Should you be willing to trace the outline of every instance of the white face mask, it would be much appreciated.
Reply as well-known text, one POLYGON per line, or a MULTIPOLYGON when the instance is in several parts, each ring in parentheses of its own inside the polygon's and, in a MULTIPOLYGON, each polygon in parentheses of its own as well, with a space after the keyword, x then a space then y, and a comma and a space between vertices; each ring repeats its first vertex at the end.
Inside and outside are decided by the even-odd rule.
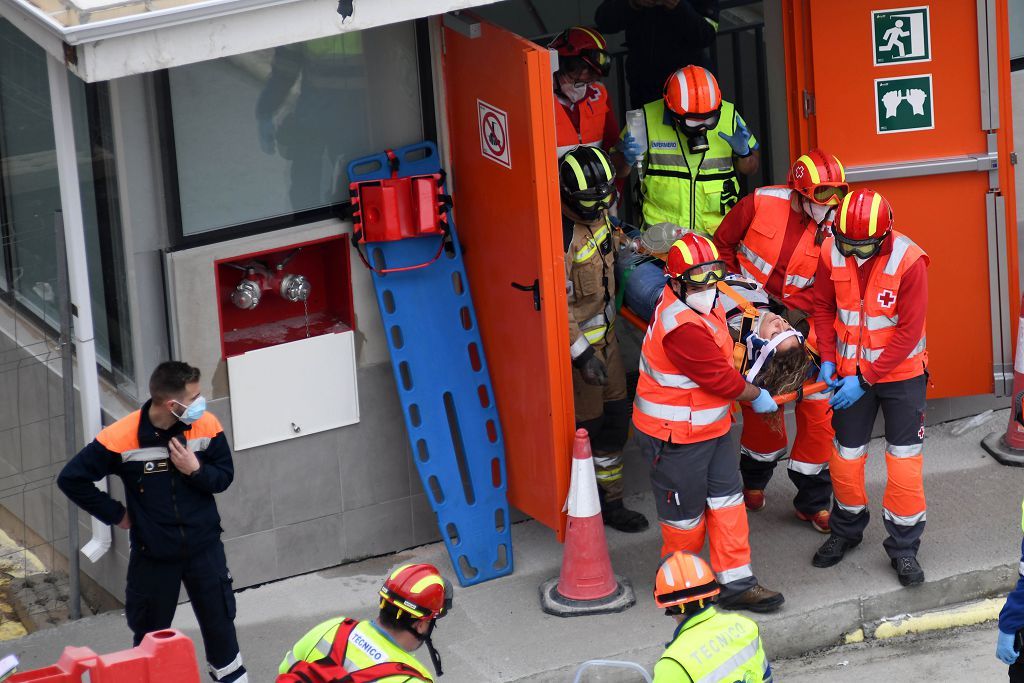
POLYGON ((816 222, 820 226, 825 221, 829 214, 833 209, 833 207, 815 203, 805 198, 802 201, 804 212, 816 222))
POLYGON ((686 295, 685 303, 692 309, 704 315, 709 315, 713 310, 717 300, 718 290, 716 287, 697 293, 686 295))
POLYGON ((559 88, 562 94, 573 104, 580 102, 587 96, 588 84, 572 80, 567 74, 559 73, 558 78, 559 88))

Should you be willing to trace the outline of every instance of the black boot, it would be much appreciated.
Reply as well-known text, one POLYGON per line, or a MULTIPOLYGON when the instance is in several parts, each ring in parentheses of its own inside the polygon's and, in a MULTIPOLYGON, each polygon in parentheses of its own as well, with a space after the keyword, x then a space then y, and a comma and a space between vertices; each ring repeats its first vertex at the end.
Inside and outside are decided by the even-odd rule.
POLYGON ((850 541, 831 533, 828 538, 817 551, 812 560, 813 566, 821 568, 830 567, 840 562, 847 551, 859 545, 859 541, 855 542, 850 541))
POLYGON ((627 509, 621 500, 604 501, 602 505, 602 515, 604 524, 618 531, 629 533, 634 533, 646 530, 649 525, 647 518, 642 513, 627 509))
POLYGON ((896 572, 901 585, 906 586, 912 586, 922 584, 925 577, 924 572, 915 556, 892 558, 890 563, 896 572))

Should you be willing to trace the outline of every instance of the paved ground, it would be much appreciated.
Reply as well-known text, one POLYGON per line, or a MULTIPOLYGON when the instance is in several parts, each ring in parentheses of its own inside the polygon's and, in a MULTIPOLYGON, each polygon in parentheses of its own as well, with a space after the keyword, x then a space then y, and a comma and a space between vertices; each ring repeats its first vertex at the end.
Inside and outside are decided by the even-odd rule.
POLYGON ((777 680, 787 683, 858 683, 884 680, 908 682, 954 680, 985 681, 1006 681, 1007 667, 995 659, 995 625, 990 623, 967 629, 940 632, 926 636, 909 637, 887 642, 843 647, 809 655, 796 660, 783 660, 773 664, 777 680))
MULTIPOLYGON (((767 509, 751 516, 755 571, 767 586, 784 591, 788 602, 779 614, 760 619, 767 649, 775 659, 836 645, 843 634, 877 618, 941 606, 1004 592, 1015 583, 1020 539, 1020 503, 1024 485, 1024 470, 999 466, 980 450, 978 442, 989 430, 1005 428, 1006 410, 985 426, 954 438, 949 424, 928 430, 925 463, 929 516, 920 558, 927 573, 927 585, 911 590, 900 588, 881 548, 883 534, 879 511, 884 471, 881 441, 873 441, 867 478, 874 514, 865 542, 837 567, 821 571, 810 566, 810 557, 823 537, 794 519, 789 501, 794 490, 784 472, 773 481, 767 509)), ((457 591, 455 612, 438 626, 436 641, 444 659, 447 683, 478 681, 569 681, 578 662, 593 658, 626 658, 651 666, 672 631, 672 623, 653 606, 651 592, 660 543, 656 528, 635 536, 608 532, 614 569, 634 581, 638 604, 623 614, 563 620, 539 612, 537 586, 558 572, 561 551, 549 530, 531 521, 513 526, 516 572, 510 577, 457 591)), ((443 545, 433 545, 282 581, 238 593, 238 623, 244 657, 256 681, 270 681, 283 654, 307 628, 335 614, 369 617, 380 580, 388 567, 401 560, 422 560, 448 566, 443 545)), ((65 644, 87 645, 102 653, 127 647, 130 638, 121 614, 114 612, 3 644, 33 667, 52 663, 65 644)), ((627 461, 631 490, 643 490, 643 467, 633 453, 627 461)), ((195 638, 195 620, 186 604, 174 624, 195 638)), ((653 516, 653 504, 649 495, 636 494, 627 501, 653 516)))

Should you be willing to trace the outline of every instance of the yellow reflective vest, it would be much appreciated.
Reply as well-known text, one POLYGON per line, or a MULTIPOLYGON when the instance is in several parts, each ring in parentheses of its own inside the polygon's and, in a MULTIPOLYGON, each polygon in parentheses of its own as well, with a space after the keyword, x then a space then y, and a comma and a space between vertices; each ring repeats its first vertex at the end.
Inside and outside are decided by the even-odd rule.
POLYGON ((761 645, 757 624, 749 618, 735 614, 717 612, 712 606, 683 623, 655 667, 654 683, 735 683, 770 683, 772 679, 771 668, 761 645))
MULTIPOLYGON (((410 654, 396 644, 371 621, 360 621, 351 629, 345 649, 343 666, 347 672, 353 673, 386 663, 395 663, 403 665, 416 674, 402 674, 384 675, 372 679, 386 683, 404 683, 416 681, 432 681, 431 677, 425 668, 410 654)), ((306 633, 286 656, 279 666, 278 674, 287 674, 299 661, 318 662, 331 654, 336 635, 346 618, 339 617, 321 623, 306 633)))
MULTIPOLYGON (((733 161, 733 151, 729 144, 719 136, 720 131, 731 136, 741 118, 732 103, 723 100, 720 119, 715 129, 707 132, 709 150, 702 154, 690 153, 685 134, 679 133, 668 116, 663 100, 657 100, 644 106, 648 138, 645 173, 642 188, 643 201, 642 212, 646 226, 667 222, 712 236, 726 214, 739 200, 739 187, 733 161)), ((750 141, 752 149, 758 143, 752 135, 750 141)))

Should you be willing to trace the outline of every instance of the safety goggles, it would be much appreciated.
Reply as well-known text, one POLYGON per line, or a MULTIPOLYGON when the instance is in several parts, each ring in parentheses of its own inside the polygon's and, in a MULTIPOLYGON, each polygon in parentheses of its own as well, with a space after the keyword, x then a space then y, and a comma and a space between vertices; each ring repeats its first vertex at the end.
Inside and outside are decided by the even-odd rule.
POLYGON ((866 259, 875 255, 878 251, 885 236, 876 239, 856 240, 851 240, 844 237, 838 231, 834 234, 836 248, 843 257, 858 257, 862 259, 866 259))
POLYGON ((567 196, 571 203, 581 208, 589 210, 608 209, 614 204, 617 197, 617 191, 614 185, 610 183, 602 183, 592 188, 567 193, 567 196))
POLYGON ((585 49, 578 53, 579 58, 588 66, 605 77, 609 76, 611 65, 611 58, 608 52, 598 49, 585 49))
POLYGON ((697 132, 714 129, 718 125, 722 111, 719 109, 713 112, 681 115, 673 115, 673 118, 679 126, 688 131, 697 132))
POLYGON ((725 261, 717 260, 696 265, 684 271, 678 278, 687 284, 702 285, 718 282, 724 280, 727 274, 727 267, 725 261))
POLYGON ((849 191, 849 186, 843 183, 838 185, 821 185, 814 187, 810 194, 806 196, 816 203, 831 206, 838 206, 849 191))

